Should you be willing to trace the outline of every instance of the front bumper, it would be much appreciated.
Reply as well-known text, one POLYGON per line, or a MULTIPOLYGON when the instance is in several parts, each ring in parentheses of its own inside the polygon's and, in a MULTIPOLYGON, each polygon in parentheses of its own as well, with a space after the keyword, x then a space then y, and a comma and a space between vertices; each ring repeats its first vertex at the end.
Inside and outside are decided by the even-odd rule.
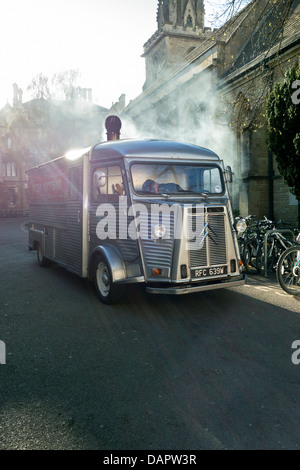
POLYGON ((184 285, 168 287, 162 287, 146 286, 146 292, 153 294, 181 295, 199 292, 218 289, 223 288, 228 288, 240 286, 246 284, 247 279, 246 275, 241 275, 238 279, 219 281, 218 282, 212 281, 204 284, 190 285, 184 285))

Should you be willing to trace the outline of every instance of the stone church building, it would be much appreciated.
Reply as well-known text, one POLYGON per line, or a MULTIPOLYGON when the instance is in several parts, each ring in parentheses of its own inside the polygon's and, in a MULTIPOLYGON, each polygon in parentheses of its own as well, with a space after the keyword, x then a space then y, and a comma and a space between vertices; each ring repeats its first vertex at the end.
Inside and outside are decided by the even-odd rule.
POLYGON ((204 0, 157 0, 157 29, 144 45, 145 70, 146 74, 143 92, 126 106, 125 95, 121 95, 118 102, 109 110, 93 104, 90 99, 80 103, 50 103, 39 100, 23 103, 21 91, 14 85, 14 106, 6 105, 0 112, 0 213, 26 209, 26 169, 33 163, 57 156, 73 145, 86 146, 99 140, 107 114, 118 114, 123 122, 120 138, 135 137, 166 138, 197 144, 215 151, 234 172, 234 182, 231 186, 233 207, 236 214, 246 215, 267 216, 277 221, 283 220, 296 226, 299 222, 297 201, 285 184, 276 167, 276 158, 268 150, 266 142, 266 130, 265 101, 275 83, 284 79, 285 72, 299 61, 300 55, 300 0, 253 0, 242 10, 218 29, 205 28, 205 15, 204 0))
POLYGON ((289 1, 253 0, 242 10, 218 29, 212 31, 204 26, 204 0, 159 0, 157 11, 157 30, 144 46, 146 77, 142 93, 127 105, 118 109, 123 125, 121 138, 125 138, 126 128, 135 130, 133 137, 169 138, 186 141, 215 150, 225 162, 233 167, 234 181, 231 189, 234 211, 244 216, 251 214, 260 217, 265 215, 278 221, 282 219, 296 226, 298 222, 298 203, 277 171, 275 156, 270 154, 266 142, 265 100, 275 83, 284 79, 284 73, 300 59, 300 0, 289 1))
POLYGON ((89 93, 84 94, 82 99, 63 101, 36 99, 23 103, 22 98, 22 90, 14 83, 13 88, 13 106, 7 103, 0 111, 0 218, 9 216, 24 215, 28 209, 27 191, 28 187, 26 171, 33 166, 58 157, 73 148, 84 148, 101 140, 108 109, 97 105, 92 102, 91 89, 86 89, 89 93))

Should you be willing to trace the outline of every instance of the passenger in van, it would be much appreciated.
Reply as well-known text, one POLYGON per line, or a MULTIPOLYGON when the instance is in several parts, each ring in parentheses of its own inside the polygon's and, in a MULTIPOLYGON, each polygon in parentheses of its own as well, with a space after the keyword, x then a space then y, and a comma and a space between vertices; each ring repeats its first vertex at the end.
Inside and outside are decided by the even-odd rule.
POLYGON ((124 187, 123 183, 117 183, 116 186, 117 192, 118 190, 119 195, 123 195, 124 193, 124 187))
POLYGON ((124 190, 123 183, 118 183, 115 185, 113 184, 112 186, 113 194, 119 195, 123 195, 124 194, 124 190))
POLYGON ((181 192, 184 190, 178 184, 174 183, 158 183, 151 179, 147 179, 143 184, 142 189, 143 192, 160 193, 174 193, 181 192))
POLYGON ((142 189, 142 191, 147 192, 158 193, 158 183, 151 179, 147 179, 143 184, 142 189))

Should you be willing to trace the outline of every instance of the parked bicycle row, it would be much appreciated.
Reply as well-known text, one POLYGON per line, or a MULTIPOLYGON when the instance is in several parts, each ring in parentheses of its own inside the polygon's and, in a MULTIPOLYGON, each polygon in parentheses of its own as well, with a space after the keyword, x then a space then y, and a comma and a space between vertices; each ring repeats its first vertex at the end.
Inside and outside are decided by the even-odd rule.
POLYGON ((235 220, 235 226, 237 234, 241 257, 245 271, 249 274, 256 274, 267 275, 272 271, 276 272, 278 281, 283 289, 288 293, 294 295, 300 294, 300 231, 294 228, 289 224, 282 221, 276 223, 265 217, 262 219, 258 219, 254 216, 250 215, 244 218, 238 217, 235 220))

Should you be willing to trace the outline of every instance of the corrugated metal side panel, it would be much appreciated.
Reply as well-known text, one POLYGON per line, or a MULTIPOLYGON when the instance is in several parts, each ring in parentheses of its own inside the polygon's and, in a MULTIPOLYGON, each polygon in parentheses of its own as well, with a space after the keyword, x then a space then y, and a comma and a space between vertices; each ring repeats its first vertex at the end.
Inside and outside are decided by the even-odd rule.
POLYGON ((161 240, 154 240, 153 228, 156 224, 156 222, 159 223, 159 219, 156 221, 151 219, 151 211, 149 206, 147 212, 139 215, 140 229, 142 235, 141 240, 144 262, 147 268, 152 268, 156 267, 163 268, 171 268, 172 264, 174 244, 174 215, 171 211, 167 229, 167 233, 165 238, 161 240))
POLYGON ((67 226, 66 249, 68 254, 67 259, 67 268, 71 271, 80 274, 82 267, 82 255, 81 257, 82 249, 82 227, 81 223, 78 223, 78 210, 79 210, 77 202, 73 203, 69 202, 68 205, 67 226))
POLYGON ((30 206, 29 211, 29 221, 36 224, 40 224, 46 226, 57 227, 62 229, 66 227, 66 204, 62 204, 58 203, 59 204, 34 204, 30 206))
POLYGON ((35 228, 45 232, 45 256, 61 264, 66 265, 66 252, 65 248, 66 232, 66 204, 60 204, 31 204, 29 212, 29 221, 34 224, 35 228))
MULTIPOLYGON (((78 196, 76 200, 67 199, 67 235, 66 239, 67 263, 67 268, 68 270, 80 275, 82 274, 82 202, 83 180, 83 167, 81 160, 75 163, 70 161, 69 168, 72 169, 76 168, 78 171, 78 177, 77 181, 78 187, 78 196)), ((72 182, 68 177, 68 195, 70 195, 72 182)))
POLYGON ((40 203, 36 196, 29 209, 29 221, 45 232, 45 256, 50 258, 63 265, 69 270, 82 276, 82 232, 83 200, 82 196, 83 186, 83 158, 73 161, 64 159, 60 159, 54 162, 50 162, 35 170, 45 175, 45 182, 48 183, 50 176, 54 181, 56 177, 62 182, 59 194, 64 202, 54 201, 55 192, 46 193, 49 202, 40 203))
MULTIPOLYGON (((119 239, 119 203, 110 203, 115 208, 116 214, 116 240, 110 239, 102 240, 98 237, 96 232, 97 224, 101 221, 101 217, 97 217, 96 213, 99 203, 97 204, 92 204, 90 212, 90 247, 91 253, 95 247, 102 244, 109 243, 117 248, 125 262, 129 262, 134 261, 137 257, 139 253, 137 241, 130 238, 128 235, 126 239, 119 239)), ((128 218, 128 224, 130 223, 131 219, 128 218)), ((113 224, 113 219, 111 221, 113 224)))
POLYGON ((66 230, 60 229, 56 229, 55 237, 56 241, 55 246, 55 259, 60 261, 60 263, 65 264, 66 264, 66 258, 67 260, 65 243, 66 237, 66 230))
POLYGON ((45 256, 50 259, 54 257, 54 230, 56 230, 52 227, 48 227, 46 228, 45 245, 45 256))
MULTIPOLYGON (((66 261, 66 255, 63 244, 66 226, 66 188, 67 184, 66 175, 66 163, 64 158, 59 158, 34 169, 29 174, 29 179, 33 178, 32 182, 40 183, 40 189, 35 193, 29 192, 29 222, 33 223, 36 229, 43 231, 45 235, 44 253, 46 257, 59 263, 64 265, 66 261), (59 183, 58 187, 50 187, 52 182, 59 183)), ((29 180, 29 190, 32 188, 29 180)))

